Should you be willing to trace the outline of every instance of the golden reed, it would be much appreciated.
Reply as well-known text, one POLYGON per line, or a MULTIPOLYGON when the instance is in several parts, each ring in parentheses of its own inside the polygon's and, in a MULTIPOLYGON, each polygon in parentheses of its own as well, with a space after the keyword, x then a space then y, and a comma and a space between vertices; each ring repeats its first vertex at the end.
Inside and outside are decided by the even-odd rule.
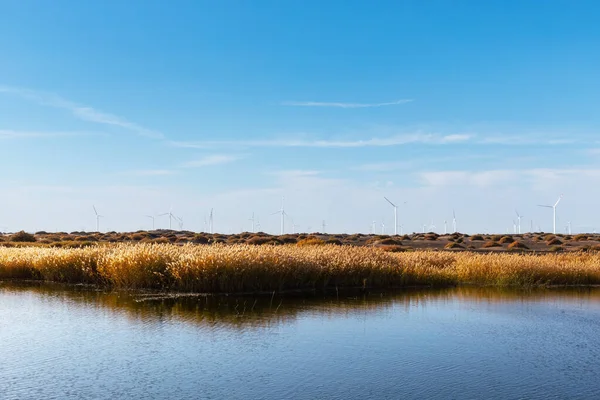
POLYGON ((424 285, 443 286, 464 284, 510 286, 582 285, 600 284, 600 253, 573 253, 530 255, 503 253, 478 254, 467 252, 444 252, 422 251, 398 253, 389 253, 376 248, 328 245, 317 246, 187 245, 180 246, 169 244, 116 244, 73 249, 29 247, 15 248, 0 248, 0 279, 31 279, 75 283, 93 283, 122 288, 139 288, 194 292, 254 292, 356 287, 373 288, 387 288, 424 285))

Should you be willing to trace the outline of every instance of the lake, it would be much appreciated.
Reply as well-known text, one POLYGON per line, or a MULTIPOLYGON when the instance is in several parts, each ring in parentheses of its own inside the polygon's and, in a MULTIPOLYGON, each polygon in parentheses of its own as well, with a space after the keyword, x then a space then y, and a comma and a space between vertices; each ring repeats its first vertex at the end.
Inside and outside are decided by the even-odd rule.
POLYGON ((29 283, 0 283, 0 399, 465 399, 600 399, 600 288, 575 289, 505 290, 489 288, 455 288, 440 290, 410 290, 388 293, 246 297, 164 296, 155 293, 102 291, 93 288, 29 283))

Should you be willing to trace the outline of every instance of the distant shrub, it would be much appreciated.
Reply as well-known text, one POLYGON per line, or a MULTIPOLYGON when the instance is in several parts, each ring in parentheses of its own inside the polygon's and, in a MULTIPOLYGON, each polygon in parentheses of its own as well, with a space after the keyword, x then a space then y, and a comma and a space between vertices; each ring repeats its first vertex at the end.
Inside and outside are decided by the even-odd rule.
POLYGON ((331 238, 325 241, 326 244, 337 245, 342 245, 342 241, 336 238, 331 238))
POLYGON ((401 236, 400 239, 402 241, 409 241, 411 240, 410 236, 405 234, 406 235, 401 236))
POLYGON ((297 243, 298 239, 296 237, 290 236, 284 236, 279 238, 280 241, 285 244, 293 244, 297 243))
POLYGON ((385 239, 377 241, 376 244, 383 245, 401 245, 402 243, 401 241, 396 239, 391 238, 387 238, 385 239))
POLYGON ((246 241, 247 244, 252 245, 261 245, 269 243, 271 241, 271 237, 253 236, 246 241))
POLYGON ((495 241, 491 240, 490 240, 486 242, 482 245, 482 248, 502 247, 503 246, 499 243, 495 241))
POLYGON ((559 252, 563 251, 563 247, 559 245, 556 245, 551 247, 550 246, 549 251, 554 252, 559 252))
POLYGON ((576 241, 583 241, 588 240, 588 235, 586 234, 576 234, 573 239, 576 241))
POLYGON ((446 249, 462 249, 465 247, 455 242, 449 242, 443 247, 446 249))
POLYGON ((484 239, 482 235, 474 235, 470 237, 471 241, 483 241, 484 239))
POLYGON ((438 239, 439 235, 438 235, 435 233, 427 233, 424 237, 425 240, 434 241, 438 239))
POLYGON ((504 235, 493 235, 489 238, 494 241, 499 241, 503 236, 504 235))
POLYGON ((508 245, 507 248, 511 250, 514 249, 528 249, 528 247, 524 244, 518 241, 514 241, 508 245))
POLYGON ((147 235, 144 233, 135 233, 131 235, 130 234, 130 239, 135 241, 139 241, 145 239, 147 235))
POLYGON ((196 234, 193 239, 192 242, 196 244, 207 244, 209 243, 209 239, 205 236, 198 234, 196 234))
POLYGON ((10 241, 15 242, 36 242, 36 240, 35 236, 31 234, 24 231, 20 231, 10 236, 10 241))
POLYGON ((548 246, 557 245, 561 245, 564 243, 561 240, 556 237, 553 237, 553 238, 547 241, 546 243, 548 246))
POLYGON ((499 239, 499 243, 503 244, 507 243, 511 243, 515 242, 515 239, 510 236, 504 236, 499 239))
POLYGON ((460 237, 456 239, 456 243, 457 243, 459 244, 464 242, 464 239, 461 237, 460 237))
POLYGON ((552 234, 549 234, 544 236, 544 241, 550 241, 554 239, 555 237, 556 239, 556 235, 552 234))

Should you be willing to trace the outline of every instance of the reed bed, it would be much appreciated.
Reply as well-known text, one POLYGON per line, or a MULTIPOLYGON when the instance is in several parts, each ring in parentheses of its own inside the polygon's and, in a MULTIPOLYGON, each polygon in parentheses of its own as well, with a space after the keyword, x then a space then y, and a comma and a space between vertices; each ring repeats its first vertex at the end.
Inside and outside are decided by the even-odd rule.
POLYGON ((155 289, 192 292, 228 293, 340 288, 387 288, 426 285, 431 286, 446 286, 462 284, 508 286, 585 285, 600 284, 600 253, 580 253, 529 255, 492 253, 487 254, 420 251, 400 253, 390 253, 376 248, 328 245, 313 246, 191 245, 178 246, 170 244, 118 244, 69 249, 59 248, 0 248, 0 279, 29 279, 76 283, 93 283, 122 288, 155 289))

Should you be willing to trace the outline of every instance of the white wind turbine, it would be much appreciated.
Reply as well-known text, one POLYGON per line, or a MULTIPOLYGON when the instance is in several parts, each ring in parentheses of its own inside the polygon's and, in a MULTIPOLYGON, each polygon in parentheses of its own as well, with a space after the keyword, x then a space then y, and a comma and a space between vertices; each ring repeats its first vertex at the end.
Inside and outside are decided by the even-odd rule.
POLYGON ((209 233, 213 234, 214 226, 214 215, 212 207, 210 212, 209 219, 209 233))
POLYGON ((183 219, 179 217, 174 217, 177 219, 179 227, 179 230, 182 231, 183 229, 183 219))
POLYGON ((381 234, 384 235, 385 233, 385 223, 386 222, 382 221, 381 226, 381 234))
POLYGON ((376 234, 376 220, 373 220, 372 223, 371 228, 371 232, 372 234, 376 234))
POLYGON ((252 216, 252 217, 248 220, 252 222, 252 231, 250 232, 254 233, 255 231, 255 215, 253 211, 252 216))
POLYGON ((448 234, 447 233, 447 222, 448 221, 444 220, 444 235, 448 234))
POLYGON ((517 210, 515 210, 516 214, 518 218, 517 219, 518 224, 517 231, 518 234, 521 234, 521 220, 523 216, 519 214, 517 210))
POLYGON ((152 229, 155 230, 155 216, 150 215, 146 215, 146 217, 152 219, 152 229))
POLYGON ((456 233, 457 231, 457 223, 455 214, 455 210, 453 210, 453 219, 452 223, 453 227, 453 233, 456 233))
POLYGON ((384 195, 384 199, 394 208, 394 235, 397 235, 398 220, 397 219, 397 206, 393 203, 386 197, 384 195))
POLYGON ((287 214, 284 209, 284 198, 282 195, 282 205, 280 210, 276 212, 271 214, 272 215, 280 214, 281 216, 281 235, 285 234, 284 233, 285 227, 285 217, 287 214))
POLYGON ((100 218, 105 217, 99 214, 98 213, 95 207, 95 205, 93 205, 93 207, 96 217, 96 232, 100 232, 99 228, 99 224, 100 218))
POLYGON ((160 216, 168 216, 169 218, 169 230, 172 230, 172 220, 177 218, 172 212, 172 206, 169 211, 169 212, 157 215, 160 216))
POLYGON ((556 234, 556 208, 563 196, 562 193, 556 202, 553 206, 547 205, 539 205, 537 206, 548 208, 552 208, 553 210, 553 234, 556 234))

